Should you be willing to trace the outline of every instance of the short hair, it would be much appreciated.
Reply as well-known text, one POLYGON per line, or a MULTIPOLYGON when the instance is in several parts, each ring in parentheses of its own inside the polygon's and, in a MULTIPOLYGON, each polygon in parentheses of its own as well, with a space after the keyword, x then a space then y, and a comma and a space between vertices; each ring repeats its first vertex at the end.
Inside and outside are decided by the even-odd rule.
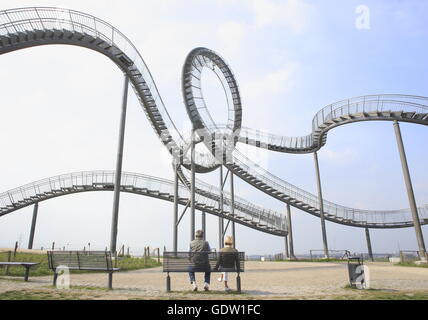
POLYGON ((225 245, 233 245, 233 237, 231 236, 227 236, 226 235, 225 242, 224 241, 225 245))
POLYGON ((198 239, 203 239, 204 234, 203 230, 197 230, 195 234, 195 238, 198 239))

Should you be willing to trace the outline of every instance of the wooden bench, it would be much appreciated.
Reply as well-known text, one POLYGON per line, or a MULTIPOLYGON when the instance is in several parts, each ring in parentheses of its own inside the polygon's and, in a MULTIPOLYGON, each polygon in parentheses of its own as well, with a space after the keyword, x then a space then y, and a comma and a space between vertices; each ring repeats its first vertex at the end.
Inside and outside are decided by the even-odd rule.
POLYGON ((65 267, 71 270, 102 271, 108 272, 108 288, 112 290, 112 280, 113 272, 120 270, 113 267, 112 259, 112 255, 110 251, 47 251, 49 267, 54 273, 53 285, 56 286, 56 282, 58 276, 57 267, 65 267))
POLYGON ((240 273, 244 271, 245 252, 230 253, 208 252, 170 252, 164 251, 163 256, 163 272, 167 272, 166 285, 166 291, 171 292, 171 284, 170 273, 177 272, 237 272, 237 291, 241 293, 241 284, 240 273), (225 261, 224 257, 229 255, 233 255, 233 259, 225 259, 233 262, 232 264, 226 265, 221 265, 221 261, 225 261), (208 264, 203 262, 208 259, 208 264))
POLYGON ((30 268, 31 268, 39 264, 40 263, 28 262, 0 262, 0 265, 3 266, 21 266, 25 268, 24 281, 28 281, 30 268))

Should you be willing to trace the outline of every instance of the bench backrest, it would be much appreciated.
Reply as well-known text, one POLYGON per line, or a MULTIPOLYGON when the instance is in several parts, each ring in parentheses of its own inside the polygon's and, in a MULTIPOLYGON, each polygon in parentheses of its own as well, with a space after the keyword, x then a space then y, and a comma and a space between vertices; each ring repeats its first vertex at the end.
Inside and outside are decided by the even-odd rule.
POLYGON ((48 261, 50 269, 55 270, 59 266, 66 266, 71 269, 88 269, 111 270, 113 269, 112 260, 112 256, 110 251, 48 251, 48 261))
POLYGON ((208 252, 163 252, 163 272, 187 272, 191 271, 198 272, 212 271, 233 272, 244 272, 245 253, 243 252, 230 253, 208 252))

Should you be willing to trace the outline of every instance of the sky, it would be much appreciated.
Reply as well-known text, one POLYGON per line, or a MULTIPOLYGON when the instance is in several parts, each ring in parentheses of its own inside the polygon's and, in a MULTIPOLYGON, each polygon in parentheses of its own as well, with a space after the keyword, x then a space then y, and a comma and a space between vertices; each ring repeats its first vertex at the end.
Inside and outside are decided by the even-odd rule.
MULTIPOLYGON (((186 56, 193 48, 203 46, 218 52, 231 66, 240 87, 243 105, 243 126, 287 136, 307 135, 310 131, 312 118, 319 109, 336 101, 360 95, 388 93, 427 95, 428 65, 425 58, 428 38, 428 2, 416 0, 315 1, 303 0, 218 0, 71 1, 1 0, 0 9, 30 6, 53 6, 79 10, 107 21, 125 34, 139 50, 151 72, 169 112, 180 129, 189 127, 181 91, 181 70, 186 56), (361 4, 369 15, 362 21, 361 4)), ((120 70, 104 56, 86 49, 68 46, 46 46, 17 51, 0 57, 0 67, 2 98, 0 192, 37 180, 64 173, 87 170, 114 169, 115 164, 123 80, 120 70)), ((392 124, 388 122, 368 122, 343 126, 329 132, 327 143, 319 152, 319 156, 324 198, 339 204, 365 209, 399 209, 409 207, 392 124)), ((58 248, 79 249, 91 242, 91 247, 104 248, 109 245, 113 192, 100 192, 65 196, 40 203, 34 248, 49 247, 54 240, 58 248)), ((131 252, 141 252, 144 246, 172 249, 172 204, 135 195, 121 194, 118 243, 130 247, 131 252)), ((152 129, 134 94, 129 92, 123 170, 172 179, 171 158, 152 129)), ((401 127, 418 206, 428 203, 428 171, 426 167, 428 131, 424 126, 403 123, 401 127)), ((312 154, 302 155, 282 154, 261 150, 267 169, 280 178, 316 194, 316 181, 312 154)), ((320 220, 293 207, 292 215, 295 253, 300 254, 322 248, 320 220)), ((27 246, 33 208, 28 207, 0 218, 0 247, 12 247, 17 240, 23 248, 27 246)), ((284 239, 237 225, 236 247, 250 254, 273 254, 284 251, 284 239)), ((417 250, 414 228, 394 230, 370 230, 374 253, 395 252, 400 249, 417 250)), ((367 252, 364 230, 326 222, 329 249, 367 252)), ((235 194, 280 212, 285 212, 285 204, 271 198, 236 178, 235 194)), ((218 217, 207 216, 207 237, 213 247, 217 247, 218 217)), ((189 215, 180 224, 179 249, 187 249, 189 237, 189 215)), ((225 110, 215 105, 215 120, 225 118, 225 110)), ((197 177, 216 184, 218 178, 214 173, 197 177)), ((428 238, 428 227, 423 226, 424 236, 428 238)), ((201 223, 197 214, 197 227, 201 223)))

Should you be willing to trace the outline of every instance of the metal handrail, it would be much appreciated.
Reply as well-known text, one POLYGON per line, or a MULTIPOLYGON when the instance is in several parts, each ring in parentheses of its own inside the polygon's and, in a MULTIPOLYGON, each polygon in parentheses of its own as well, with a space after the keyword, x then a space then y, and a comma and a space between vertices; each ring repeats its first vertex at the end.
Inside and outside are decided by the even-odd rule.
MULTIPOLYGON (((178 130, 166 108, 151 74, 139 52, 127 37, 111 25, 104 21, 91 15, 73 10, 48 7, 31 7, 0 11, 0 36, 17 35, 24 32, 42 30, 67 30, 71 32, 79 32, 103 40, 122 51, 133 63, 136 69, 141 73, 148 90, 153 98, 154 107, 161 116, 160 122, 167 126, 166 135, 171 135, 173 144, 178 149, 182 148, 188 144, 182 133, 178 130)), ((259 147, 264 147, 270 144, 281 147, 283 152, 313 152, 320 148, 325 142, 324 136, 330 128, 335 126, 329 123, 334 120, 341 122, 353 122, 354 120, 343 120, 339 117, 352 116, 374 112, 383 112, 387 114, 380 116, 388 119, 387 112, 428 114, 428 98, 408 95, 370 95, 343 100, 327 106, 317 112, 312 122, 312 133, 302 137, 286 137, 263 133, 246 128, 241 129, 241 139, 255 137, 261 143, 259 147)), ((376 223, 380 221, 385 224, 407 224, 411 222, 408 209, 379 211, 361 210, 341 206, 325 200, 324 207, 326 214, 336 219, 347 219, 361 223, 376 223), (400 222, 395 221, 401 214, 400 222)), ((286 194, 315 208, 318 208, 318 198, 314 195, 290 184, 275 176, 266 170, 254 164, 246 157, 235 150, 234 155, 235 164, 239 166, 268 185, 286 194)), ((195 160, 197 164, 208 169, 219 166, 213 154, 196 152, 195 160)), ((427 207, 420 207, 420 214, 423 219, 428 220, 427 207)), ((402 118, 403 121, 422 123, 415 120, 402 118)), ((13 199, 17 194, 7 194, 7 199, 13 199)), ((27 189, 20 189, 21 196, 26 193, 27 189)), ((142 94, 138 90, 133 83, 136 94, 142 94)), ((33 188, 41 188, 45 185, 38 185, 33 188)), ((48 184, 57 183, 49 179, 48 184)), ((396 119, 391 116, 390 120, 396 119)))
MULTIPOLYGON (((114 185, 115 171, 99 170, 97 171, 88 171, 68 173, 36 181, 7 191, 0 194, 0 215, 4 212, 8 212, 10 206, 19 206, 20 202, 25 202, 34 197, 47 194, 63 193, 72 192, 76 189, 88 187, 95 188, 99 185, 103 186, 114 185)), ((170 195, 174 194, 174 182, 169 180, 153 176, 135 173, 123 172, 121 179, 121 186, 152 190, 170 195)), ((268 210, 237 197, 235 201, 235 213, 251 220, 258 217, 270 227, 280 230, 287 231, 279 213, 268 210)), ((198 193, 197 202, 217 208, 219 203, 216 197, 215 190, 207 189, 205 185, 198 185, 198 193)), ((179 185, 179 198, 189 198, 189 189, 185 186, 179 185)), ((224 208, 225 213, 230 212, 230 203, 226 202, 224 208)))

